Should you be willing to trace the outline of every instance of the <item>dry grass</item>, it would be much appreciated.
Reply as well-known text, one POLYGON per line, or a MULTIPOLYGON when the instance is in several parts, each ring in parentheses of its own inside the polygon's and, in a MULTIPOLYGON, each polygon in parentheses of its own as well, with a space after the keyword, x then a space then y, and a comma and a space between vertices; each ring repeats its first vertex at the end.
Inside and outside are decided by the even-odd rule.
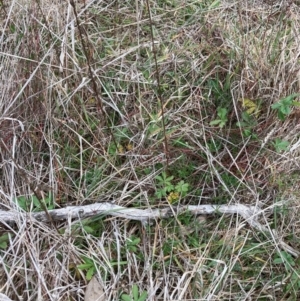
MULTIPOLYGON (((299 249, 299 110, 295 106, 285 120, 280 120, 271 106, 281 99, 299 91, 300 11, 298 1, 176 1, 84 1, 79 3, 43 0, 35 1, 0 1, 0 109, 1 207, 5 210, 22 210, 16 201, 22 196, 46 197, 48 209, 101 201, 112 201, 123 206, 145 208, 169 206, 168 195, 178 192, 173 186, 161 199, 157 193, 164 188, 156 177, 165 172, 174 186, 179 183, 188 184, 188 191, 178 200, 182 204, 250 204, 265 208, 281 200, 286 205, 260 221, 266 226, 277 231, 280 237, 295 249, 299 249), (240 99, 252 99, 259 107, 259 113, 245 120, 240 99), (224 127, 209 124, 217 117, 218 108, 227 109, 224 127)), ((69 220, 55 225, 39 223, 29 218, 19 218, 14 225, 3 225, 1 259, 0 291, 14 300, 82 300, 90 274, 95 274, 105 289, 108 300, 120 300, 121 293, 130 293, 133 283, 148 294, 148 300, 299 300, 300 269, 298 260, 281 251, 275 238, 250 228, 237 216, 223 216, 217 215, 201 219, 185 214, 176 219, 162 220, 146 227, 134 222, 110 218, 97 217, 79 222, 69 220), (130 243, 135 237, 140 239, 134 249, 130 243), (94 266, 84 269, 88 257, 94 266)), ((27 211, 40 207, 27 200, 27 211)))

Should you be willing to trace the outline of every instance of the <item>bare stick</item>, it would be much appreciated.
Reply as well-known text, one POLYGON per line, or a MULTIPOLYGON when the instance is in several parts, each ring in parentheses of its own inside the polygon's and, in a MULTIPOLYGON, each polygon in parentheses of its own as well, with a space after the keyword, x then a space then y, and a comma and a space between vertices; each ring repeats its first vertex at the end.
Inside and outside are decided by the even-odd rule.
MULTIPOLYGON (((20 214, 27 218, 32 218, 41 222, 49 222, 49 215, 52 221, 61 221, 69 219, 81 219, 99 215, 109 215, 127 219, 141 221, 144 225, 152 221, 152 220, 171 217, 187 211, 195 215, 204 215, 216 213, 229 214, 240 214, 250 226, 260 231, 271 233, 281 247, 297 258, 300 254, 300 252, 295 250, 283 242, 273 230, 273 232, 267 227, 259 223, 258 219, 259 215, 263 214, 266 211, 254 206, 238 205, 204 205, 192 206, 194 205, 168 207, 161 209, 147 209, 127 208, 106 202, 104 203, 98 203, 82 206, 71 206, 59 209, 49 210, 48 213, 42 212, 21 213, 16 211, 6 211, 0 210, 0 222, 4 224, 10 224, 15 222, 20 215, 20 214)), ((268 208, 268 210, 272 210, 274 208, 268 208)))

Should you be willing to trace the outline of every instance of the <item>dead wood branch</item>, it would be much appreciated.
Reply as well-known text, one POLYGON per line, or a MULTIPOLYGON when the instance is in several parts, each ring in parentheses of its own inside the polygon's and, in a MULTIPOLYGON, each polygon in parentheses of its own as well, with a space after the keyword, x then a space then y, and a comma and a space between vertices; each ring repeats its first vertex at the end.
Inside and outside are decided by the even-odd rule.
MULTIPOLYGON (((59 209, 49 210, 48 213, 53 221, 62 221, 70 219, 77 220, 100 215, 104 216, 109 215, 127 219, 141 221, 144 225, 156 219, 167 218, 176 215, 176 216, 187 211, 195 215, 204 215, 216 213, 225 214, 237 214, 243 217, 246 222, 252 227, 260 231, 270 233, 279 245, 294 256, 298 257, 300 253, 284 243, 278 236, 275 231, 271 231, 269 227, 262 225, 257 218, 267 210, 262 210, 258 207, 242 205, 203 205, 171 206, 160 209, 147 209, 127 208, 106 202, 104 203, 98 203, 82 206, 71 206, 59 209)), ((50 222, 49 218, 45 212, 32 212, 30 213, 14 211, 6 211, 0 210, 0 222, 6 225, 8 224, 12 224, 21 217, 34 219, 41 222, 50 222)), ((268 211, 272 210, 274 208, 268 208, 268 211)))

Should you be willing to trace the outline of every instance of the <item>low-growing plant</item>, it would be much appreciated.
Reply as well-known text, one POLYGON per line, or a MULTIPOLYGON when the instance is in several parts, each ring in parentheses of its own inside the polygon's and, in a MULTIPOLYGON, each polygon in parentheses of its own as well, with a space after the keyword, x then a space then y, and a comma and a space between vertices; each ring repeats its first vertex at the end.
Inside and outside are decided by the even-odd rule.
POLYGON ((54 201, 53 194, 50 192, 45 198, 40 200, 34 195, 28 196, 30 197, 24 196, 20 196, 15 199, 15 203, 22 209, 27 212, 32 211, 36 212, 43 211, 44 209, 43 205, 49 210, 55 209, 54 208, 54 201))
POLYGON ((81 270, 86 272, 86 280, 90 280, 97 271, 97 266, 94 260, 88 257, 84 256, 82 256, 83 263, 78 265, 77 264, 77 269, 81 270))
POLYGON ((221 128, 223 128, 226 124, 228 120, 228 110, 225 108, 220 107, 220 108, 217 109, 217 114, 218 118, 210 122, 210 125, 217 125, 221 128))
POLYGON ((141 240, 141 239, 135 236, 131 236, 130 238, 126 240, 126 248, 129 252, 133 252, 133 253, 137 252, 137 247, 141 240))
POLYGON ((290 115, 290 114, 292 110, 292 106, 300 106, 300 102, 294 101, 295 98, 300 95, 300 94, 296 93, 297 94, 292 94, 286 97, 281 99, 276 103, 271 106, 272 109, 277 111, 277 115, 280 120, 285 120, 288 115, 290 115))
POLYGON ((157 176, 154 178, 158 181, 157 186, 158 187, 156 192, 155 195, 159 198, 167 197, 167 200, 171 203, 177 202, 178 201, 183 197, 185 197, 189 189, 189 184, 187 183, 182 180, 175 185, 171 181, 174 180, 174 176, 167 176, 166 172, 162 172, 161 176, 157 176))
POLYGON ((156 180, 158 181, 157 186, 158 186, 157 190, 155 194, 158 198, 166 197, 167 193, 172 191, 174 189, 174 185, 172 183, 173 178, 174 180, 174 176, 167 176, 166 172, 162 172, 162 174, 155 177, 156 180))
POLYGON ((147 299, 148 295, 147 291, 143 291, 140 293, 139 294, 139 289, 137 285, 135 284, 132 286, 131 295, 126 294, 122 294, 121 297, 122 300, 125 301, 145 301, 147 299))
POLYGON ((287 269, 289 269, 295 265, 295 261, 293 257, 288 253, 285 251, 282 251, 278 252, 274 260, 273 261, 274 264, 283 264, 285 265, 287 269))
POLYGON ((241 119, 240 121, 236 123, 237 126, 242 129, 243 133, 245 137, 257 138, 257 135, 254 134, 252 130, 253 127, 256 126, 257 122, 255 117, 251 114, 250 114, 246 111, 244 112, 242 112, 241 119))
MULTIPOLYGON (((81 256, 82 264, 76 265, 76 270, 80 270, 85 272, 85 276, 86 280, 91 280, 91 278, 98 272, 96 271, 101 271, 102 273, 105 271, 104 267, 97 262, 97 260, 91 257, 85 256, 81 256)), ((109 264, 111 267, 116 266, 126 265, 129 263, 126 261, 110 261, 109 264)))
POLYGON ((8 233, 6 233, 0 236, 0 249, 6 249, 8 245, 9 240, 9 236, 10 234, 8 233))
POLYGON ((286 282, 284 291, 291 294, 295 297, 298 297, 295 295, 299 292, 300 288, 300 271, 299 266, 297 269, 297 263, 293 257, 288 252, 284 251, 279 251, 281 252, 277 252, 276 256, 273 261, 274 265, 282 264, 284 265, 286 270, 288 274, 288 279, 286 282))
POLYGON ((276 138, 274 142, 272 142, 273 145, 277 153, 279 153, 283 151, 286 151, 288 149, 289 143, 288 141, 277 138, 276 138))

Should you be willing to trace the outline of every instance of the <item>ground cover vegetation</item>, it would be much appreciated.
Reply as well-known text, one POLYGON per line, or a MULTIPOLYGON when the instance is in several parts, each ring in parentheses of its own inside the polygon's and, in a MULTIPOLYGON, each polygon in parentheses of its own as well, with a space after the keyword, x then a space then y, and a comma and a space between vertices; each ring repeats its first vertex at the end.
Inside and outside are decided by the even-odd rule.
POLYGON ((95 275, 108 300, 300 300, 300 260, 280 247, 273 231, 287 244, 296 250, 300 249, 299 171, 300 101, 299 93, 300 13, 299 1, 227 0, 89 1, 30 0, 0 1, 0 174, 1 209, 22 212, 33 212, 100 202, 113 202, 121 206, 145 209, 184 205, 215 204, 239 204, 256 206, 266 211, 259 221, 270 230, 267 234, 253 229, 239 216, 216 213, 210 216, 196 216, 186 213, 144 225, 138 222, 107 216, 48 223, 37 222, 29 217, 17 219, 14 225, 2 225, 0 235, 0 292, 15 300, 84 300, 86 286, 95 275))

